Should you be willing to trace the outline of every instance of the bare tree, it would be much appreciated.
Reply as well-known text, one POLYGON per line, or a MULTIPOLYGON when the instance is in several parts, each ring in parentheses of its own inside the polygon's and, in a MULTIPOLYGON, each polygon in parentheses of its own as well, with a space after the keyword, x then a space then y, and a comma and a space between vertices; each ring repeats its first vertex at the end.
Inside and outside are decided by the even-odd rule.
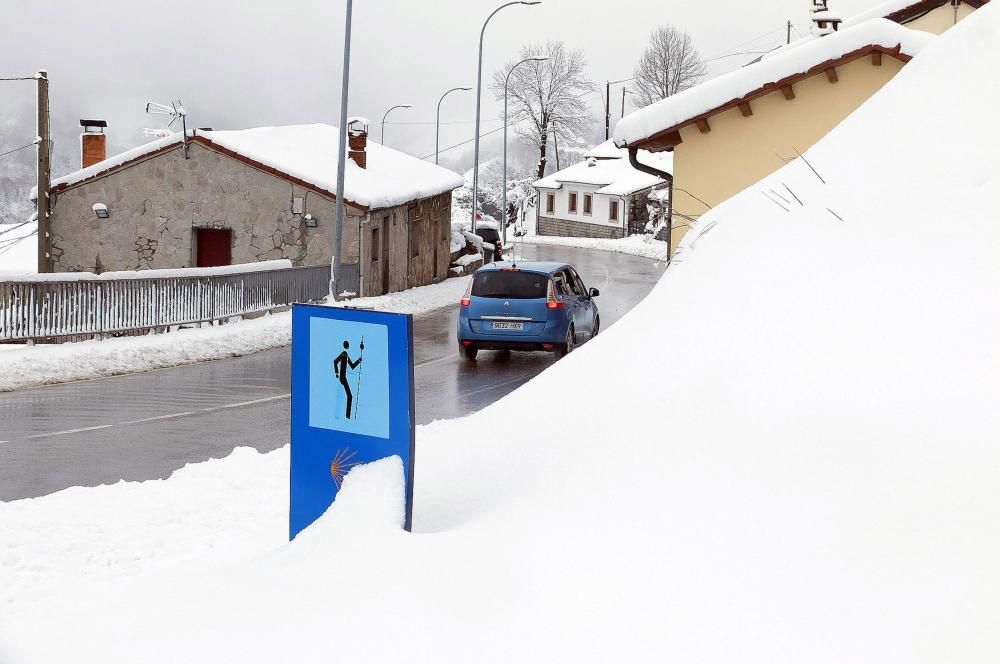
POLYGON ((545 177, 548 143, 555 136, 561 141, 571 141, 587 131, 593 122, 589 107, 583 97, 595 87, 585 74, 586 60, 581 50, 569 50, 563 42, 550 42, 543 44, 526 45, 521 49, 519 58, 507 63, 501 71, 495 73, 492 88, 498 100, 503 100, 505 80, 510 73, 509 94, 509 122, 516 127, 514 132, 524 138, 539 151, 537 178, 545 177), (520 65, 511 74, 511 69, 519 60, 538 55, 548 56, 548 60, 541 62, 530 61, 520 65))
POLYGON ((706 74, 706 68, 689 34, 670 26, 660 26, 652 33, 648 46, 642 55, 634 71, 636 90, 632 95, 635 104, 639 107, 644 107, 691 87, 697 84, 706 74))

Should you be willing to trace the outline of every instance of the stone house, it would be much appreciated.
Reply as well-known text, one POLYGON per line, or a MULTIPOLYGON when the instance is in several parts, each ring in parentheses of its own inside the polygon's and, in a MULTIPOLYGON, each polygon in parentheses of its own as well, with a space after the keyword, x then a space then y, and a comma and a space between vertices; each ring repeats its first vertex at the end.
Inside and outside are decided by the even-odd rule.
POLYGON ((812 146, 898 74, 907 62, 935 39, 935 35, 983 4, 983 0, 892 0, 861 16, 843 20, 826 6, 826 0, 813 0, 813 35, 777 49, 739 69, 707 81, 626 116, 617 126, 614 139, 616 146, 628 149, 632 161, 642 161, 642 151, 674 153, 669 220, 671 245, 676 248, 691 225, 707 211, 774 172, 812 146))
POLYGON ((655 188, 666 186, 672 169, 672 154, 654 155, 643 153, 645 159, 654 161, 665 174, 661 177, 635 169, 629 162, 627 150, 615 147, 612 141, 607 141, 585 152, 583 161, 566 168, 533 183, 538 196, 537 231, 538 235, 607 238, 621 238, 631 234, 643 232, 648 221, 647 201, 649 193, 655 188))
MULTIPOLYGON (((50 189, 52 271, 104 271, 225 265, 284 258, 298 266, 330 263, 334 223, 339 133, 336 127, 321 124, 226 131, 199 130, 167 136, 111 158, 104 158, 104 123, 90 121, 81 139, 83 169, 54 180, 50 189)), ((367 123, 359 118, 349 125, 349 146, 345 184, 345 217, 341 260, 345 268, 347 290, 367 296, 396 291, 445 279, 448 273, 452 190, 462 185, 462 178, 453 172, 367 140, 367 123)))

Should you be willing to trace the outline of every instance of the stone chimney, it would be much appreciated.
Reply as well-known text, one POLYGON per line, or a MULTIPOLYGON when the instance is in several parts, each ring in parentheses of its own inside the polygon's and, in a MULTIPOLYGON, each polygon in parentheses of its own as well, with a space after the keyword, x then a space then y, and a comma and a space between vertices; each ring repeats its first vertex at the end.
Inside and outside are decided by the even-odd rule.
POLYGON ((811 19, 813 23, 812 32, 815 36, 823 37, 838 31, 842 21, 841 15, 827 8, 827 0, 812 0, 813 6, 812 15, 811 19))
POLYGON ((367 155, 366 151, 368 130, 368 121, 363 118, 351 118, 348 123, 348 142, 349 146, 348 157, 356 163, 361 169, 366 169, 367 161, 367 155))
POLYGON ((80 124, 83 129, 81 136, 81 168, 86 168, 106 159, 106 137, 104 130, 107 126, 107 122, 103 120, 91 120, 81 119, 80 124))

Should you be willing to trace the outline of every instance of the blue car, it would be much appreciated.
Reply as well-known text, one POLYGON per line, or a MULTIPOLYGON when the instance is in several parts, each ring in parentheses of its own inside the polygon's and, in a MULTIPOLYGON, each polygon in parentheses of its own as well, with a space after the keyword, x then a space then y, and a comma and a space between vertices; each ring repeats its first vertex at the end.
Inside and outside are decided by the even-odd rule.
POLYGON ((458 340, 461 354, 468 360, 474 360, 480 350, 550 351, 561 357, 570 352, 578 345, 597 335, 600 329, 600 317, 595 298, 600 295, 597 289, 588 289, 575 269, 568 264, 551 262, 496 262, 477 270, 462 301, 458 326, 458 340))

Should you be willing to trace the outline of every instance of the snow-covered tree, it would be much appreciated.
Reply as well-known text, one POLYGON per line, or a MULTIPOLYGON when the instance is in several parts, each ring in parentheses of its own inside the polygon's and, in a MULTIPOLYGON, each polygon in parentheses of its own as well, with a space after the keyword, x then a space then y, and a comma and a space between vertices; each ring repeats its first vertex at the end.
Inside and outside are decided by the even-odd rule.
POLYGON ((501 71, 495 72, 492 88, 498 100, 503 100, 505 82, 513 66, 525 58, 536 56, 547 56, 548 60, 541 62, 526 62, 517 67, 510 76, 508 92, 509 104, 509 120, 517 133, 538 149, 537 179, 545 176, 548 145, 554 135, 561 141, 573 141, 577 136, 586 134, 594 120, 588 105, 583 97, 594 89, 593 84, 586 76, 586 60, 581 50, 571 50, 562 42, 551 42, 522 46, 518 59, 507 63, 501 71))
POLYGON ((659 27, 651 34, 649 44, 643 53, 634 71, 636 91, 631 95, 637 107, 644 107, 696 85, 707 73, 706 67, 689 34, 668 25, 659 27))

